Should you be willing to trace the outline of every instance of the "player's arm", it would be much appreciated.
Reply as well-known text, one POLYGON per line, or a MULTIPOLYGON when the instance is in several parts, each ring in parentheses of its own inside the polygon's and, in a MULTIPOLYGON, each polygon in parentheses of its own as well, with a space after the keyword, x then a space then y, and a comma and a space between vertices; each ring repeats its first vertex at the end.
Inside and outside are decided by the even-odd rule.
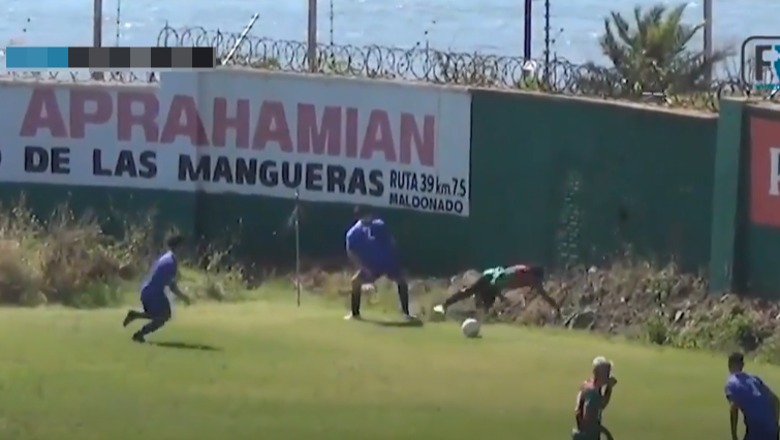
POLYGON ((486 285, 490 286, 496 296, 504 303, 509 303, 505 293, 515 287, 512 282, 513 275, 500 268, 496 268, 488 272, 486 271, 483 276, 487 281, 486 285))
POLYGON ((727 385, 725 390, 726 398, 729 404, 729 409, 730 431, 732 440, 738 440, 737 432, 738 418, 739 412, 739 408, 736 403, 732 399, 732 395, 731 391, 727 385))
POLYGON ((170 290, 172 291, 177 298, 189 304, 191 302, 189 297, 185 294, 182 292, 177 283, 174 279, 169 285, 170 290))
POLYGON ((780 421, 780 398, 770 389, 772 388, 767 387, 770 397, 774 405, 776 418, 776 421, 780 421))
POLYGON ((172 293, 180 300, 188 304, 191 302, 189 297, 185 294, 182 291, 179 287, 177 283, 177 267, 173 267, 172 273, 171 280, 168 286, 172 293))
POLYGON ((607 385, 606 389, 604 391, 604 397, 601 401, 601 409, 602 409, 606 408, 612 398, 612 386, 614 385, 607 385))
POLYGON ((615 378, 610 377, 609 382, 606 386, 604 394, 602 400, 602 409, 604 409, 610 404, 611 398, 613 388, 617 382, 615 378))
POLYGON ((500 289, 496 289, 497 291, 497 296, 500 300, 503 303, 508 305, 509 301, 506 295, 506 293, 508 289, 504 288, 500 289))
POLYGON ((780 421, 780 400, 774 391, 759 378, 756 378, 759 382, 763 389, 762 391, 769 397, 773 404, 776 416, 776 420, 780 421))
POLYGON ((729 414, 730 420, 730 428, 731 436, 732 440, 738 440, 737 429, 739 409, 735 403, 730 402, 729 414))
POLYGON ((575 425, 580 432, 583 428, 583 418, 584 414, 583 411, 584 409, 583 392, 579 391, 576 397, 575 412, 575 425))
POLYGON ((372 224, 375 233, 377 237, 381 237, 385 242, 390 243, 393 249, 397 248, 397 242, 394 236, 389 230, 383 220, 379 219, 375 219, 372 224))
POLYGON ((598 420, 599 414, 602 408, 599 408, 595 400, 594 393, 598 393, 599 391, 595 389, 588 389, 583 391, 581 396, 582 402, 581 401, 582 409, 582 423, 584 429, 592 429, 595 422, 598 420))
POLYGON ((358 254, 355 250, 359 244, 361 239, 360 235, 360 231, 354 230, 349 230, 346 236, 346 240, 345 245, 348 258, 352 264, 361 269, 365 267, 364 263, 358 254))

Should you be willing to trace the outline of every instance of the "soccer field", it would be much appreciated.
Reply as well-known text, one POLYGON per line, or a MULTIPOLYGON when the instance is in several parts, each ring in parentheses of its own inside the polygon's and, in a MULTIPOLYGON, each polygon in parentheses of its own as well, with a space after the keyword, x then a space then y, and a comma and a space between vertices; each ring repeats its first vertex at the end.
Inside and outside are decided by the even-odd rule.
MULTIPOLYGON (((129 339, 132 330, 121 327, 124 310, 80 311, 57 309, 0 309, 0 363, 2 370, 0 397, 0 438, 19 440, 98 440, 321 439, 433 439, 550 440, 570 437, 576 389, 589 373, 589 363, 596 354, 613 358, 619 382, 604 421, 618 440, 711 439, 728 437, 727 407, 723 395, 725 364, 723 357, 630 345, 580 334, 493 326, 483 327, 484 338, 470 341, 461 336, 455 323, 427 323, 423 328, 402 328, 367 322, 344 322, 342 309, 306 303, 301 309, 289 304, 262 302, 232 305, 200 305, 178 309, 170 326, 149 337, 150 341, 207 346, 200 349, 133 344, 129 339)), ((771 384, 780 386, 780 368, 748 365, 771 384)))

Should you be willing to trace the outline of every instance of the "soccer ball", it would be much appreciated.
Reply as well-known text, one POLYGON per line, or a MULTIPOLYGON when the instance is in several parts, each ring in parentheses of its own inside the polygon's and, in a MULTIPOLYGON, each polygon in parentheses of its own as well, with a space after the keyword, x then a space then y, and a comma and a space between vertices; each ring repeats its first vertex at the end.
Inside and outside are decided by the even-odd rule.
POLYGON ((481 326, 478 320, 471 318, 467 318, 469 319, 464 320, 461 326, 461 330, 464 336, 468 338, 474 338, 479 336, 481 326))

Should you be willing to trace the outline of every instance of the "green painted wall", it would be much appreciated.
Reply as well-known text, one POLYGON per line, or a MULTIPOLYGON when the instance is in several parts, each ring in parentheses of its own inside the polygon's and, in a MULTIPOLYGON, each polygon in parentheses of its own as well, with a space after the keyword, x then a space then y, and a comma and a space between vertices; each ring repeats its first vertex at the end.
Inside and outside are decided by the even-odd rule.
MULTIPOLYGON (((554 267, 603 261, 630 246, 637 255, 662 259, 677 258, 689 270, 708 266, 710 256, 717 119, 580 99, 474 90, 472 102, 471 217, 467 219, 397 210, 380 211, 397 236, 408 270, 439 275, 464 268, 531 260, 554 267)), ((294 236, 283 227, 294 206, 292 200, 232 195, 189 194, 154 191, 3 184, 0 188, 0 200, 6 202, 26 192, 31 205, 44 217, 59 203, 68 200, 76 210, 93 209, 109 222, 124 212, 133 213, 156 207, 161 222, 213 243, 229 238, 238 243, 236 251, 258 263, 290 264, 294 255, 294 236)), ((343 235, 351 220, 351 205, 304 203, 301 224, 302 254, 308 259, 343 261, 343 235)))
POLYGON ((109 233, 118 231, 126 221, 139 221, 139 217, 154 211, 156 222, 161 230, 174 227, 187 234, 193 234, 194 228, 193 206, 196 196, 166 191, 155 191, 92 187, 66 187, 37 184, 17 184, 5 183, 0 186, 0 202, 5 206, 15 206, 23 199, 25 204, 40 218, 45 220, 51 217, 56 208, 65 204, 74 212, 78 214, 90 213, 96 216, 109 233))
POLYGON ((482 192, 472 191, 472 217, 476 224, 498 227, 504 234, 487 234, 475 243, 482 259, 494 254, 498 260, 529 259, 558 267, 581 263, 598 263, 629 246, 636 255, 667 260, 674 257, 687 269, 705 268, 709 262, 713 177, 717 118, 660 111, 646 107, 621 105, 608 102, 530 94, 474 90, 472 104, 472 181, 491 182, 482 192))
MULTIPOLYGON (((92 212, 111 230, 116 231, 126 219, 154 210, 161 230, 173 226, 190 236, 203 238, 205 243, 231 242, 238 254, 258 264, 288 265, 294 262, 294 233, 284 227, 295 203, 291 200, 235 195, 188 194, 179 192, 40 185, 3 184, 0 188, 0 202, 7 206, 17 203, 23 193, 28 206, 41 218, 48 219, 59 205, 66 203, 77 213, 92 212)), ((389 223, 401 247, 406 265, 411 271, 439 274, 465 267, 470 260, 469 231, 468 219, 449 216, 434 216, 399 210, 377 210, 389 223)), ((341 204, 322 204, 304 203, 301 212, 301 250, 305 258, 343 263, 344 234, 352 221, 352 206, 341 204)))
POLYGON ((721 293, 731 291, 734 286, 744 286, 744 271, 745 258, 740 255, 741 244, 739 231, 743 224, 747 210, 740 195, 746 188, 744 184, 745 170, 741 164, 748 164, 743 159, 745 151, 742 147, 744 108, 744 102, 737 100, 722 100, 720 106, 717 142, 715 148, 716 155, 713 188, 713 199, 711 239, 711 252, 709 268, 710 281, 709 286, 711 293, 721 293))
MULTIPOLYGON (((294 208, 294 200, 228 195, 200 195, 197 202, 199 211, 209 214, 197 216, 196 228, 202 236, 215 240, 228 234, 238 239, 237 251, 260 262, 273 263, 291 263, 294 258, 294 235, 283 227, 294 208)), ((406 267, 414 272, 440 274, 466 267, 470 259, 469 232, 469 219, 451 216, 427 215, 411 211, 388 209, 375 211, 388 223, 398 241, 406 267)), ((302 254, 309 259, 344 262, 344 234, 353 221, 352 206, 344 204, 304 203, 301 210, 301 238, 302 254)))

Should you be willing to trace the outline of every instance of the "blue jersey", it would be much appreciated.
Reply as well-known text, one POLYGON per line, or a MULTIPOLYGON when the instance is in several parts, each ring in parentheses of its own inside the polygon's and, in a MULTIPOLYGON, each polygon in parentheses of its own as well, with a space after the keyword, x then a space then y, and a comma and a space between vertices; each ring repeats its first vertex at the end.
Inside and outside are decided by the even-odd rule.
POLYGON ((741 372, 729 375, 725 388, 725 393, 728 400, 737 406, 743 415, 746 428, 751 431, 772 432, 777 429, 776 412, 770 390, 759 377, 741 372))
POLYGON ((361 220, 357 221, 348 231, 346 235, 346 248, 356 255, 370 268, 379 269, 396 263, 395 249, 392 238, 384 222, 380 219, 374 219, 369 222, 365 222, 361 220))
POLYGON ((145 297, 149 298, 157 296, 165 297, 165 287, 169 286, 175 280, 177 272, 177 264, 175 256, 172 251, 168 251, 159 257, 152 266, 149 273, 142 284, 141 291, 142 298, 145 297))

